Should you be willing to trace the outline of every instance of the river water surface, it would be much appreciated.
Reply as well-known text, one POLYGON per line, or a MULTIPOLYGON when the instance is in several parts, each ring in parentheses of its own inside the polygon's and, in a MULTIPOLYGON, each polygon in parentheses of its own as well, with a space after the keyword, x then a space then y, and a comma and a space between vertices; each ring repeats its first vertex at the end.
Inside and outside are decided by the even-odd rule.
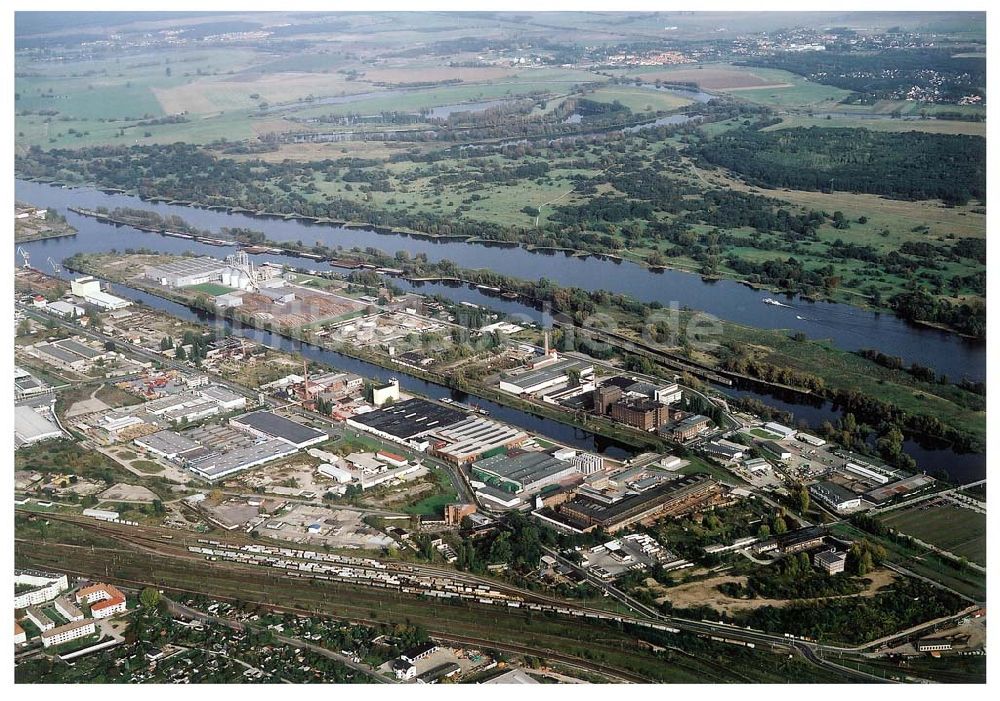
MULTIPOLYGON (((157 211, 162 215, 177 214, 196 227, 215 231, 224 226, 263 230, 270 240, 314 242, 346 248, 371 246, 390 252, 426 253, 430 260, 448 259, 465 268, 485 268, 516 277, 534 279, 545 277, 558 284, 625 292, 645 301, 659 301, 666 306, 672 301, 736 322, 766 328, 784 328, 803 332, 813 338, 822 338, 847 351, 870 347, 932 367, 954 379, 965 377, 978 380, 985 378, 985 346, 943 332, 914 325, 887 314, 876 314, 844 305, 782 298, 783 307, 761 303, 767 295, 731 281, 705 282, 700 277, 679 271, 653 272, 632 263, 555 253, 539 253, 511 247, 449 242, 270 217, 262 218, 184 206, 150 203, 129 195, 111 194, 88 188, 74 189, 16 180, 16 200, 59 210, 79 232, 77 236, 21 244, 31 254, 33 266, 47 272, 72 254, 143 248, 177 254, 189 251, 221 258, 234 250, 97 222, 67 211, 67 207, 131 207, 157 211)), ((599 450, 613 457, 623 457, 629 450, 592 434, 491 403, 481 402, 495 417, 584 449, 599 450)), ((946 470, 955 479, 973 479, 985 476, 985 455, 957 454, 946 447, 908 441, 906 448, 923 470, 946 470)), ((481 292, 466 285, 414 284, 398 279, 393 282, 400 287, 483 305, 505 313, 541 321, 542 313, 528 305, 481 292)), ((753 396, 817 425, 825 420, 835 421, 839 413, 829 402, 793 403, 746 387, 725 390, 727 394, 753 396)), ((393 372, 333 352, 302 345, 301 354, 372 377, 388 377, 393 372)), ((398 374, 403 386, 433 397, 457 396, 448 388, 398 374)), ((181 305, 117 286, 121 293, 178 314, 194 314, 181 305)), ((294 257, 267 254, 253 257, 307 269, 332 270, 331 265, 294 257)), ((267 333, 267 345, 299 350, 299 344, 267 333)), ((247 328, 236 332, 261 334, 247 328)))

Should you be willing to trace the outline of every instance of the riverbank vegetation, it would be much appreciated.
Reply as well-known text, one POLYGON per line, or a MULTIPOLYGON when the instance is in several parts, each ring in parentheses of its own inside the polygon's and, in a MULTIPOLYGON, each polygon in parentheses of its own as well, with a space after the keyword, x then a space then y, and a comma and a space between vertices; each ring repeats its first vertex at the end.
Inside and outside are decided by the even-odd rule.
MULTIPOLYGON (((206 147, 182 144, 42 150, 34 147, 17 160, 17 171, 24 176, 92 183, 136 193, 143 197, 338 222, 359 222, 391 230, 535 247, 609 254, 655 266, 669 266, 710 276, 726 276, 782 291, 895 310, 899 315, 980 336, 984 331, 985 264, 981 251, 980 214, 959 212, 972 220, 906 226, 905 220, 880 214, 877 204, 847 198, 840 192, 808 206, 790 204, 778 190, 765 195, 706 178, 704 152, 721 139, 780 140, 779 134, 743 127, 706 140, 699 127, 734 118, 762 120, 761 108, 719 101, 686 109, 703 122, 660 126, 629 132, 613 129, 614 120, 627 119, 631 110, 619 103, 600 103, 583 97, 565 101, 547 114, 558 114, 560 129, 567 113, 613 130, 578 137, 477 144, 475 148, 416 145, 392 151, 387 158, 344 155, 312 161, 279 161, 232 155, 227 143, 206 147)), ((513 129, 486 111, 481 116, 492 129, 513 129)), ((909 140, 919 135, 880 135, 909 140)), ((849 136, 854 131, 824 130, 849 136)))

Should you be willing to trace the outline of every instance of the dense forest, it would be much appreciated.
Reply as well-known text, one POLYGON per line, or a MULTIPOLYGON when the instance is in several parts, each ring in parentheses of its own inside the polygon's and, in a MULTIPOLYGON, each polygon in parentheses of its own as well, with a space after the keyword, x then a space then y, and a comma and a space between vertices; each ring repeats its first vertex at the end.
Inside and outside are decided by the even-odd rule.
POLYGON ((986 200, 986 142, 982 137, 911 132, 893 133, 875 132, 864 129, 838 129, 811 127, 766 132, 747 128, 728 132, 706 141, 695 150, 703 161, 735 171, 752 184, 764 187, 822 191, 843 190, 909 200, 940 199, 949 204, 965 204, 972 198, 986 200))
POLYGON ((904 99, 915 87, 933 94, 936 102, 955 102, 962 97, 970 95, 984 96, 986 81, 986 58, 955 57, 952 49, 918 48, 867 53, 853 52, 785 52, 748 59, 740 63, 745 65, 781 69, 801 75, 812 81, 852 91, 858 96, 854 101, 869 103, 885 99, 904 99))

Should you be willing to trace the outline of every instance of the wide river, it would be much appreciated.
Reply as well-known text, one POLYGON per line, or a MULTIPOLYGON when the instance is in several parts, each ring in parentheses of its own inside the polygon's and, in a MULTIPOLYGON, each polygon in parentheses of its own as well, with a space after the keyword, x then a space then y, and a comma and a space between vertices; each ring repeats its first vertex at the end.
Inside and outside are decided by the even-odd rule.
MULTIPOLYGON (((79 232, 77 236, 21 244, 32 256, 32 264, 42 270, 51 270, 48 258, 57 263, 77 252, 97 252, 143 247, 168 253, 195 252, 222 258, 230 249, 103 224, 67 211, 67 207, 131 207, 157 211, 162 215, 176 214, 197 227, 217 232, 220 227, 243 227, 264 231, 271 240, 317 242, 346 249, 369 246, 392 252, 425 253, 430 260, 448 259, 465 268, 485 268, 516 277, 534 279, 544 277, 556 283, 590 290, 605 289, 626 293, 640 299, 702 310, 726 320, 764 328, 798 330, 846 350, 872 347, 934 368, 952 378, 985 379, 985 344, 908 323, 889 314, 876 314, 845 305, 781 298, 782 307, 761 303, 768 295, 732 281, 705 282, 698 276, 678 271, 652 272, 638 265, 591 256, 583 258, 560 253, 531 252, 520 248, 435 240, 277 218, 262 218, 181 206, 146 202, 134 196, 104 193, 90 188, 67 188, 16 180, 16 200, 60 211, 79 232)), ((955 479, 977 478, 985 475, 984 455, 959 455, 943 446, 920 445, 908 440, 906 448, 924 470, 946 469, 955 479)), ((487 296, 463 286, 426 285, 422 291, 440 293, 453 299, 485 304, 500 311, 539 318, 539 312, 520 303, 487 296)), ((838 415, 827 402, 818 406, 786 405, 765 396, 742 390, 810 421, 834 420, 838 415)), ((550 420, 535 429, 582 447, 601 448, 590 435, 570 429, 576 440, 550 420)), ((257 258, 313 269, 329 269, 328 265, 299 258, 265 255, 257 258)), ((488 407, 498 418, 510 420, 509 411, 495 405, 488 407)), ((521 425, 539 420, 535 417, 511 422, 521 425)), ((364 375, 378 375, 387 371, 366 369, 364 375)), ((343 355, 331 362, 344 367, 343 355)), ((613 448, 609 454, 621 453, 621 448, 613 448)), ((408 288, 404 280, 394 282, 408 288)))

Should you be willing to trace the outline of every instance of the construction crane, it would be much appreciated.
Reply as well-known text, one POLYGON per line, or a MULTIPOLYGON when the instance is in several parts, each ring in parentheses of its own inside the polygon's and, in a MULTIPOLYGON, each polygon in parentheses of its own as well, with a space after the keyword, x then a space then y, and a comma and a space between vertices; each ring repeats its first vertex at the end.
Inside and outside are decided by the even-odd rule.
POLYGON ((26 269, 30 269, 30 256, 29 252, 25 250, 21 247, 17 247, 17 254, 21 256, 23 260, 22 267, 26 269))
POLYGON ((52 267, 53 273, 58 274, 61 270, 58 264, 54 261, 52 257, 47 257, 47 261, 50 265, 52 267))

